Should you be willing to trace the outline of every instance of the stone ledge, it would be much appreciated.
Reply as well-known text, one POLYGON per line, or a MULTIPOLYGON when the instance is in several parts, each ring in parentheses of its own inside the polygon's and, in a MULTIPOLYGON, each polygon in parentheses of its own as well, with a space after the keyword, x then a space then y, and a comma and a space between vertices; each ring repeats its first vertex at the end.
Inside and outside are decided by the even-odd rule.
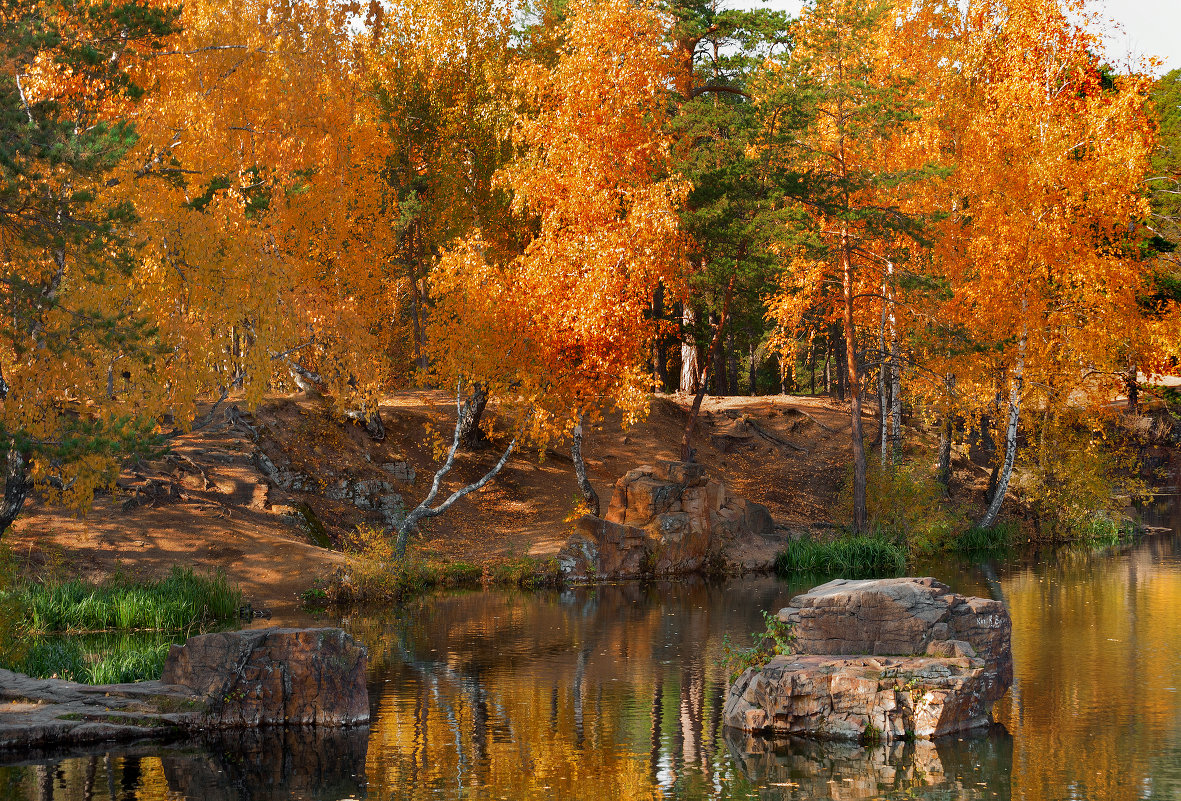
POLYGON ((0 748, 25 748, 36 745, 170 737, 187 731, 259 727, 267 725, 341 727, 369 722, 369 709, 365 674, 367 651, 341 629, 282 629, 275 628, 208 634, 190 638, 183 646, 172 646, 161 681, 89 686, 57 679, 37 679, 0 668, 0 748))

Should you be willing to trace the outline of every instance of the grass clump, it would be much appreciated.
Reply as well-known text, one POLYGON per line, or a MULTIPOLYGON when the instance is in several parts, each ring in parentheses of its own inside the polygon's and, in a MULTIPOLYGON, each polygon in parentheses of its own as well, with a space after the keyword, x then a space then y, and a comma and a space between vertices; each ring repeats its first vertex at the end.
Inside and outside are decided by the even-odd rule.
POLYGON ((39 637, 22 638, 12 645, 2 658, 6 668, 38 678, 59 678, 87 684, 113 684, 160 678, 173 638, 158 636, 107 636, 39 637))
POLYGON ((901 547, 880 535, 846 535, 829 542, 820 542, 809 539, 794 540, 775 558, 774 569, 779 575, 808 574, 830 576, 837 578, 872 578, 900 575, 906 568, 906 553, 901 547))
POLYGON ((982 528, 978 526, 974 526, 957 535, 951 543, 953 550, 966 554, 996 555, 1004 553, 1011 549, 1016 541, 1019 530, 1016 524, 1009 521, 998 523, 991 528, 982 528))
POLYGON ((16 611, 18 629, 25 634, 72 633, 107 631, 188 631, 234 620, 241 602, 241 592, 229 584, 224 575, 202 576, 187 568, 174 566, 169 576, 159 581, 135 582, 118 579, 102 584, 94 584, 78 580, 33 582, 17 586, 8 592, 10 602, 16 611))
POLYGON ((1100 513, 1076 527, 1075 540, 1090 545, 1103 547, 1116 545, 1133 538, 1136 532, 1135 526, 1130 520, 1117 518, 1107 514, 1100 513))

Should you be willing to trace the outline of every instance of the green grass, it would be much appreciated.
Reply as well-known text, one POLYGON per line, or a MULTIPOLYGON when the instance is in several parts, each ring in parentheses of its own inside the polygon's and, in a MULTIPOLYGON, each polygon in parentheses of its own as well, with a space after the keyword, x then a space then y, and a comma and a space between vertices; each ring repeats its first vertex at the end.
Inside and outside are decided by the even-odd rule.
POLYGON ((900 575, 906 568, 906 554, 902 548, 880 536, 865 536, 847 535, 829 542, 819 542, 808 539, 800 539, 789 542, 785 550, 776 557, 774 564, 775 571, 782 576, 805 574, 843 578, 868 578, 900 575))
POLYGON ((1001 522, 990 528, 982 528, 975 526, 963 532, 955 537, 951 544, 952 550, 962 553, 971 554, 994 555, 1004 553, 1012 548, 1018 533, 1018 526, 1011 522, 1001 522))
POLYGON ((0 659, 5 668, 39 678, 59 678, 87 684, 112 684, 159 678, 174 638, 158 635, 110 635, 27 637, 17 641, 0 659))
POLYGON ((167 577, 159 581, 137 582, 119 578, 98 585, 81 581, 37 581, 12 584, 0 594, 0 604, 7 622, 0 634, 0 666, 36 677, 55 677, 88 684, 122 683, 160 677, 171 644, 184 640, 190 634, 236 621, 242 594, 221 575, 202 576, 176 566, 167 577))
POLYGON ((1075 541, 1095 546, 1113 546, 1133 538, 1135 534, 1135 526, 1130 520, 1122 519, 1118 520, 1106 515, 1101 514, 1092 518, 1078 528, 1075 537, 1075 541))
POLYGON ((76 580, 61 582, 35 582, 16 586, 7 593, 7 600, 14 610, 16 628, 24 634, 71 633, 110 631, 189 631, 235 620, 241 601, 241 593, 220 574, 208 577, 195 574, 192 570, 174 567, 168 577, 159 581, 136 583, 118 579, 104 584, 94 584, 76 580))

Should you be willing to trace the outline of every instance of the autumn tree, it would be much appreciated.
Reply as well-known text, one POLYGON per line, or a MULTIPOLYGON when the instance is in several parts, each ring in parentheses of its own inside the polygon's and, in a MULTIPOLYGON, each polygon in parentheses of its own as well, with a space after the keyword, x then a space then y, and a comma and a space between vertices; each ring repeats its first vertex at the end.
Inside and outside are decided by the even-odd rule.
POLYGON ((513 133, 520 154, 497 178, 513 195, 515 212, 530 221, 533 232, 519 255, 498 255, 477 233, 441 260, 433 280, 440 293, 431 328, 432 362, 441 382, 481 381, 500 408, 533 443, 542 445, 555 435, 573 434, 581 486, 589 509, 597 509, 597 500, 586 479, 577 444, 582 427, 613 406, 632 416, 647 404, 647 359, 655 329, 647 314, 657 285, 676 281, 679 244, 677 208, 684 194, 684 181, 668 175, 664 126, 668 105, 668 59, 662 44, 668 21, 652 7, 637 8, 621 0, 571 4, 553 65, 535 62, 521 66, 519 89, 526 112, 513 133))
POLYGON ((136 303, 129 287, 136 264, 135 209, 119 197, 114 176, 138 138, 131 116, 144 91, 135 72, 171 41, 178 13, 175 9, 137 0, 111 3, 22 0, 0 3, 0 256, 4 277, 0 292, 4 321, 0 326, 0 435, 6 455, 4 500, 0 510, 0 534, 13 522, 34 485, 60 500, 84 506, 97 486, 111 482, 120 457, 150 448, 156 417, 166 409, 167 392, 158 379, 160 353, 155 320, 136 303))
POLYGON ((891 55, 891 44, 901 40, 903 8, 886 1, 867 4, 848 0, 820 0, 804 11, 794 37, 795 46, 779 70, 777 87, 792 87, 806 106, 809 121, 798 138, 797 156, 806 177, 798 199, 810 214, 809 224, 818 235, 810 248, 798 249, 798 275, 811 275, 810 284, 815 292, 832 283, 840 286, 840 322, 851 403, 851 435, 853 458, 854 529, 861 532, 866 526, 865 484, 866 462, 862 421, 862 363, 857 351, 862 316, 867 309, 861 300, 876 282, 891 242, 901 236, 915 236, 919 218, 899 205, 888 190, 921 174, 921 163, 906 169, 885 158, 915 118, 916 99, 909 94, 906 79, 891 55))

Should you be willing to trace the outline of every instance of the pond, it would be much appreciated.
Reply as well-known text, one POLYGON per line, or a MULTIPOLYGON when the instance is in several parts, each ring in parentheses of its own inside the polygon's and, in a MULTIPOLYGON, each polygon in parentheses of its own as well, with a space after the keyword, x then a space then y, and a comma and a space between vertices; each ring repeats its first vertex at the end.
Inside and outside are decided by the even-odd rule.
POLYGON ((398 612, 346 618, 338 622, 370 647, 372 729, 319 735, 298 731, 65 752, 0 755, 0 799, 98 799, 150 801, 169 799, 613 799, 618 798, 749 799, 1181 799, 1181 536, 1152 536, 1120 548, 1060 550, 999 561, 933 563, 922 569, 965 593, 1002 598, 1012 612, 1015 685, 996 708, 997 727, 978 735, 871 748, 800 741, 769 742, 724 729, 719 721, 727 677, 720 663, 725 636, 742 645, 761 624, 761 610, 778 608, 803 587, 760 576, 717 585, 697 582, 589 587, 550 592, 472 592, 430 597, 398 612))

